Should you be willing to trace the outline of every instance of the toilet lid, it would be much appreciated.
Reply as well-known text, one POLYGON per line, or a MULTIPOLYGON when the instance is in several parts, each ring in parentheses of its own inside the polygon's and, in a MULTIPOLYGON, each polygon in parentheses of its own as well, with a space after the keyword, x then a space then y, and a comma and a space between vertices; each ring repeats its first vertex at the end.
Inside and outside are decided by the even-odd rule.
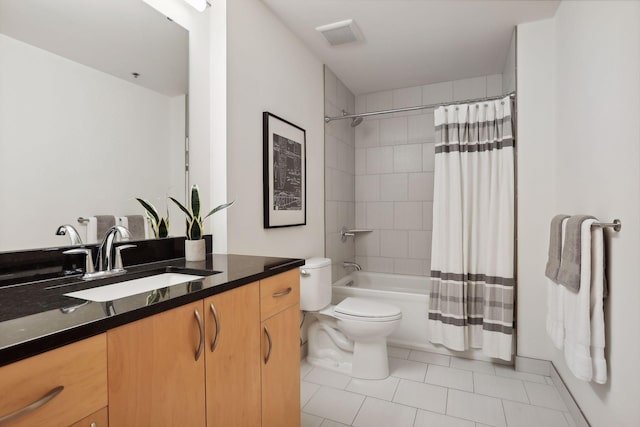
POLYGON ((368 318, 374 320, 393 320, 401 317, 401 311, 399 308, 389 304, 382 303, 368 299, 348 297, 336 306, 334 310, 334 315, 338 317, 361 318, 363 319, 368 318))

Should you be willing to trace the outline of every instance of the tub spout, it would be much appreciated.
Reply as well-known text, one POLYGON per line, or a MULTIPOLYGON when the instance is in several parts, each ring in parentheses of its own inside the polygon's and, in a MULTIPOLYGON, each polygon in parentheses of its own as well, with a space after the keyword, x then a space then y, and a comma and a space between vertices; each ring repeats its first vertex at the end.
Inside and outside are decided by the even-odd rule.
POLYGON ((352 268, 356 271, 361 271, 362 269, 360 265, 354 262, 343 262, 343 268, 352 268))

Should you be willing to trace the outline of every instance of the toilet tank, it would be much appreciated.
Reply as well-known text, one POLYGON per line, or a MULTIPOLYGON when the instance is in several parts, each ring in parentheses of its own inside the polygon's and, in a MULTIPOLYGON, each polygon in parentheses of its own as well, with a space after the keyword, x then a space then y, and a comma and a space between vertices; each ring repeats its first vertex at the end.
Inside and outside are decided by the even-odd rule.
POLYGON ((306 260, 305 265, 300 268, 300 286, 301 290, 300 305, 301 310, 308 311, 317 311, 329 305, 331 301, 332 292, 331 273, 331 260, 327 258, 311 258, 306 260))

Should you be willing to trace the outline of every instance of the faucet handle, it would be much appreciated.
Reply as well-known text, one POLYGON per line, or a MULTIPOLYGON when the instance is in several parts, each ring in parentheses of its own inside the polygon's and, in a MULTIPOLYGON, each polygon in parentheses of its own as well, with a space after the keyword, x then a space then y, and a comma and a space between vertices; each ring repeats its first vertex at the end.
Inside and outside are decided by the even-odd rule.
POLYGON ((85 254, 85 274, 92 273, 94 272, 94 266, 92 256, 92 250, 88 248, 76 248, 72 249, 62 252, 66 255, 85 254))
POLYGON ((116 256, 115 261, 115 266, 113 270, 113 271, 120 272, 124 272, 125 270, 123 266, 122 256, 121 255, 121 251, 128 249, 137 247, 136 245, 128 244, 124 244, 126 245, 122 245, 115 247, 115 252, 116 256))

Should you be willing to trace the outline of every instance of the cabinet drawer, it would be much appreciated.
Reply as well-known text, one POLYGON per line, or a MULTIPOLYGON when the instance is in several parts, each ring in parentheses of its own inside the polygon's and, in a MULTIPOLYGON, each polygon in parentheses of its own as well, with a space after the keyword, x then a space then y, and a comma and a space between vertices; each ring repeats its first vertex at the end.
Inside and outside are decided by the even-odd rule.
POLYGON ((0 421, 1 427, 37 426, 41 427, 52 426, 68 426, 107 405, 107 361, 106 334, 97 336, 47 352, 0 368, 0 420, 24 409, 21 415, 10 420, 0 421), (47 396, 52 397, 48 402, 33 410, 26 409, 36 402, 42 403, 47 396))
POLYGON ((276 275, 260 281, 261 320, 264 320, 282 311, 287 308, 300 302, 300 288, 299 269, 296 268, 287 272, 276 275))
POLYGON ((69 427, 108 427, 108 408, 106 407, 77 422, 69 427))

